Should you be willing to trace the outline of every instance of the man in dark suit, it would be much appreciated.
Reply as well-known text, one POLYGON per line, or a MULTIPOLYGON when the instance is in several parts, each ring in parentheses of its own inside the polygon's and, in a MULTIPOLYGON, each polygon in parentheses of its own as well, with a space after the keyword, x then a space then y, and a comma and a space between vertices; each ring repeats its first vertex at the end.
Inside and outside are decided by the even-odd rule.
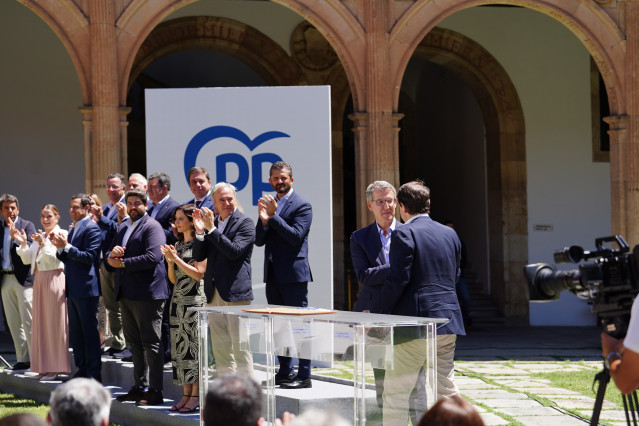
MULTIPOLYGON (((216 218, 211 209, 206 208, 194 210, 194 224, 196 236, 193 246, 193 259, 199 262, 208 260, 204 279, 205 292, 210 306, 222 306, 249 305, 253 299, 251 272, 251 256, 255 239, 255 233, 253 221, 242 213, 237 206, 235 187, 222 181, 213 187, 214 205, 219 214, 216 218)), ((248 345, 248 336, 240 326, 239 319, 235 316, 210 315, 209 320, 212 347, 218 376, 239 372, 253 377, 253 359, 250 350, 245 349, 248 345)))
MULTIPOLYGON (((411 182, 400 186, 397 197, 400 207, 400 214, 406 225, 397 228, 391 235, 390 268, 389 273, 380 295, 376 300, 372 311, 377 313, 449 319, 448 323, 437 328, 437 398, 459 393, 454 381, 453 362, 456 336, 465 334, 461 313, 455 290, 461 254, 461 245, 455 231, 429 218, 430 206, 430 191, 422 182, 411 182)), ((420 327, 407 329, 400 327, 395 333, 394 366, 388 358, 384 386, 384 425, 406 425, 408 421, 408 406, 409 390, 414 386, 420 370, 428 367, 426 347, 420 327)))
POLYGON ((161 225, 146 213, 148 202, 146 193, 139 190, 131 190, 124 194, 129 218, 119 226, 110 251, 107 254, 109 265, 116 269, 115 286, 116 299, 120 302, 124 335, 132 353, 133 365, 134 385, 128 393, 117 397, 118 401, 135 401, 137 405, 159 405, 163 403, 163 358, 164 352, 161 340, 161 324, 164 305, 168 296, 167 283, 167 275, 160 247, 165 244, 166 238, 161 225), (148 376, 146 369, 148 364, 148 376))
POLYGON ((209 174, 205 168, 199 167, 193 167, 187 173, 190 189, 194 196, 195 197, 185 202, 184 204, 194 204, 199 210, 205 207, 211 210, 214 210, 214 205, 211 193, 211 182, 209 174))
POLYGON ((107 195, 110 201, 101 208, 94 208, 94 214, 98 219, 98 225, 102 234, 100 273, 100 279, 101 293, 105 307, 107 311, 109 328, 111 335, 109 342, 109 354, 117 358, 123 358, 131 356, 130 352, 127 348, 122 328, 121 308, 115 297, 115 271, 108 263, 106 254, 110 247, 117 230, 118 225, 124 214, 125 207, 124 202, 125 183, 123 174, 113 173, 107 176, 106 183, 107 195))
POLYGON ((17 362, 11 369, 18 370, 24 370, 30 368, 30 349, 32 310, 33 276, 30 272, 30 265, 24 265, 16 250, 19 245, 13 237, 14 232, 24 230, 29 242, 35 231, 35 227, 33 223, 19 217, 19 206, 18 199, 10 194, 3 194, 0 198, 0 208, 4 223, 0 230, 0 250, 2 262, 2 274, 0 278, 2 301, 7 325, 11 335, 16 353, 17 362))
MULTIPOLYGON (((354 311, 370 311, 386 280, 390 268, 389 259, 391 234, 394 230, 402 224, 395 220, 396 198, 396 190, 393 185, 385 181, 375 181, 368 186, 366 190, 367 208, 373 213, 375 220, 372 224, 356 231, 352 235, 350 241, 350 247, 353 266, 361 287, 354 311)), ((417 424, 421 416, 427 409, 425 398, 425 375, 423 371, 418 375, 418 380, 409 400, 412 424, 417 424)), ((373 367, 378 405, 380 409, 384 406, 382 400, 385 369, 373 367)), ((372 329, 369 333, 373 336, 377 329, 372 329)))
MULTIPOLYGON (((166 174, 161 172, 150 175, 148 181, 148 187, 149 207, 147 212, 149 216, 159 222, 163 229, 165 234, 167 243, 174 244, 177 240, 174 230, 174 225, 171 223, 175 210, 180 204, 170 196, 171 182, 170 177, 166 174)), ((164 360, 166 364, 171 361, 170 329, 169 325, 170 301, 173 286, 167 283, 168 293, 167 303, 165 303, 162 324, 162 342, 164 349, 164 360)))
POLYGON ((87 194, 80 193, 72 196, 69 213, 74 224, 67 237, 61 233, 51 233, 50 240, 57 249, 57 257, 65 264, 66 289, 69 324, 69 335, 75 363, 78 370, 74 377, 84 377, 93 378, 101 382, 101 347, 97 319, 97 315, 100 292, 98 279, 99 261, 99 252, 101 244, 101 235, 99 227, 94 223, 89 213, 91 209, 91 199, 87 194))
MULTIPOLYGON (((308 282, 313 280, 308 259, 308 236, 312 220, 312 206, 292 189, 293 178, 291 166, 287 162, 279 161, 270 166, 269 181, 276 193, 277 199, 268 194, 261 198, 258 203, 259 218, 256 227, 256 246, 265 246, 264 265, 264 279, 266 283, 266 296, 269 304, 303 307, 308 306, 308 282)), ((284 388, 312 388, 310 376, 310 359, 299 359, 298 372, 295 377, 290 357, 279 356, 280 369, 275 377, 276 384, 284 388)))
POLYGON ((150 175, 148 181, 148 194, 149 202, 148 215, 158 221, 164 230, 168 242, 175 242, 176 238, 173 231, 171 220, 176 209, 180 204, 170 196, 171 184, 170 177, 166 174, 161 172, 150 175))

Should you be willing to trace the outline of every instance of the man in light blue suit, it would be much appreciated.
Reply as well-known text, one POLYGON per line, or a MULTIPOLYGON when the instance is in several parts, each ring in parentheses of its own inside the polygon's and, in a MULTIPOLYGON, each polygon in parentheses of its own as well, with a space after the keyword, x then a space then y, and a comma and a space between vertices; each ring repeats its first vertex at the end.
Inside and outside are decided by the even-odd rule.
MULTIPOLYGON (((461 312, 455 289, 461 256, 461 244, 454 230, 430 219, 430 190, 421 182, 414 181, 400 186, 397 197, 400 208, 400 214, 405 223, 391 234, 390 269, 379 298, 375 301, 372 311, 378 313, 448 319, 447 323, 437 328, 437 397, 443 397, 457 394, 458 390, 454 380, 454 355, 456 336, 465 334, 461 312)), ((399 327, 394 334, 394 360, 387 359, 384 387, 383 425, 406 425, 408 421, 408 404, 409 394, 422 368, 428 368, 428 360, 422 327, 399 327)))
POLYGON ((74 224, 67 237, 61 233, 52 233, 49 238, 57 249, 57 256, 65 265, 66 288, 69 324, 69 335, 75 363, 78 369, 73 377, 82 377, 93 378, 101 382, 101 347, 97 319, 98 304, 100 293, 98 278, 100 257, 101 235, 99 227, 94 223, 89 214, 91 207, 91 199, 87 194, 79 193, 72 196, 69 212, 74 224))
MULTIPOLYGON (((303 307, 308 306, 308 282, 313 280, 308 259, 308 236, 312 220, 312 206, 292 189, 293 178, 291 166, 282 160, 271 165, 269 181, 276 192, 277 199, 268 194, 261 198, 258 203, 258 212, 259 216, 256 227, 256 246, 265 246, 264 263, 264 279, 266 283, 266 296, 269 304, 303 307)), ((283 388, 295 389, 312 387, 310 376, 310 359, 300 359, 296 377, 289 357, 279 356, 280 369, 275 378, 276 383, 283 388)))

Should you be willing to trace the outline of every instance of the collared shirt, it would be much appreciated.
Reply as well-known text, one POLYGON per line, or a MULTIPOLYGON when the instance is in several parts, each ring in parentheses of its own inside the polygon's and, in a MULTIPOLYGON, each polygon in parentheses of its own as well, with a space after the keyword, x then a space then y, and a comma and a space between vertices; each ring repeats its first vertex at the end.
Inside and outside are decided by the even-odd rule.
MULTIPOLYGON (((115 204, 117 204, 111 201, 105 206, 107 206, 107 210, 104 215, 109 219, 112 219, 114 216, 117 217, 117 209, 115 208, 115 204)), ((124 202, 124 197, 123 197, 117 202, 124 202)))
POLYGON ((200 199, 194 198, 194 203, 198 209, 202 207, 202 202, 207 196, 211 195, 211 191, 209 190, 205 196, 200 199))
MULTIPOLYGON (((10 250, 12 241, 10 233, 10 228, 5 222, 4 229, 3 241, 2 262, 2 269, 7 270, 12 270, 13 268, 11 258, 11 254, 10 250)), ((14 223, 17 221, 18 217, 16 216, 14 223)))
POLYGON ((141 218, 134 222, 133 223, 130 217, 126 220, 127 228, 127 229, 123 237, 122 246, 122 247, 126 247, 128 240, 135 229, 139 224, 140 223, 142 218, 148 214, 146 212, 141 218))
POLYGON ((293 189, 291 186, 291 189, 281 198, 277 200, 278 204, 277 208, 276 209, 276 213, 278 216, 283 207, 286 203, 292 194, 293 193, 293 189))
POLYGON ((389 263, 389 255, 390 251, 391 235, 394 230, 396 226, 396 219, 393 219, 393 221, 389 228, 387 232, 388 234, 386 237, 384 234, 384 230, 376 223, 381 242, 385 257, 386 263, 389 263))
POLYGON ((167 196, 163 198, 160 202, 156 204, 151 201, 149 201, 147 211, 151 210, 151 214, 150 212, 149 214, 151 218, 155 219, 162 205, 167 201, 171 194, 167 194, 167 196), (150 208, 153 207, 152 209, 150 208))
MULTIPOLYGON (((231 216, 232 214, 225 219, 227 220, 222 220, 220 216, 218 216, 218 223, 217 227, 220 233, 224 233, 225 228, 228 222, 228 220, 231 216)), ((237 208, 232 212, 234 213, 237 208)))
POLYGON ((407 221, 406 220, 405 224, 409 224, 411 222, 416 218, 419 217, 424 216, 428 217, 429 215, 426 213, 422 214, 419 214, 412 217, 407 221))
MULTIPOLYGON (((74 231, 71 239, 68 239, 67 242, 66 246, 62 249, 57 249, 58 253, 61 253, 63 250, 68 253, 70 249, 73 245, 72 242, 75 238, 76 236, 74 231)), ((78 225, 83 221, 92 220, 90 216, 88 215, 87 214, 84 218, 79 221, 74 223, 73 228, 77 229, 78 225)), ((68 234, 71 234, 72 229, 70 229, 68 234)))

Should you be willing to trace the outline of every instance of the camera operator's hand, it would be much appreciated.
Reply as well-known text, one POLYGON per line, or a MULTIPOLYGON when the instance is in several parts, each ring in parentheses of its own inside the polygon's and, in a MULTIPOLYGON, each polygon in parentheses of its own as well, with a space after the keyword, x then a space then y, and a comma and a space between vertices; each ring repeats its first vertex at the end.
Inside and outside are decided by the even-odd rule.
POLYGON ((624 347, 623 340, 616 339, 603 332, 601 335, 602 345, 602 354, 608 363, 610 374, 619 390, 624 394, 628 394, 636 390, 639 386, 639 353, 633 351, 624 347))

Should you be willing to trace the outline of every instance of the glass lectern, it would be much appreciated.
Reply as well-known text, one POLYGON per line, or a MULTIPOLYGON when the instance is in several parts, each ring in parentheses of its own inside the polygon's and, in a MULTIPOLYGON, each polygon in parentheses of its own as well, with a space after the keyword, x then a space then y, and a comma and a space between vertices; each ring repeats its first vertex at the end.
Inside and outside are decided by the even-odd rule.
POLYGON ((312 308, 293 308, 269 305, 190 308, 198 311, 200 338, 200 399, 203 410, 209 383, 215 376, 215 369, 221 372, 228 371, 227 360, 217 360, 214 367, 209 352, 209 338, 212 345, 222 345, 236 355, 238 372, 247 368, 239 359, 246 360, 244 354, 248 353, 252 364, 249 369, 258 383, 262 383, 266 398, 263 415, 270 424, 284 411, 298 412, 310 407, 334 410, 357 425, 366 425, 367 416, 375 416, 381 405, 381 391, 375 370, 395 369, 394 346, 408 338, 417 345, 417 352, 423 352, 425 384, 422 388, 428 407, 436 401, 436 325, 448 322, 446 319, 413 317, 342 311, 330 311, 312 308), (274 388, 277 356, 311 359, 313 388, 281 390, 274 388))

